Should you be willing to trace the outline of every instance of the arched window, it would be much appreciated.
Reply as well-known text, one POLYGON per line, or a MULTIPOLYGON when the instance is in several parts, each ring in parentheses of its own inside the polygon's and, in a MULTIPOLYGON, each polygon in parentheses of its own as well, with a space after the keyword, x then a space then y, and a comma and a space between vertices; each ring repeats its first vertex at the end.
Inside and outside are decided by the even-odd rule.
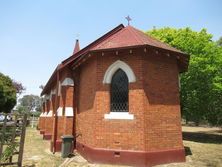
POLYGON ((129 81, 127 76, 125 72, 121 69, 118 69, 114 74, 112 77, 111 84, 111 112, 128 112, 128 85, 129 81))

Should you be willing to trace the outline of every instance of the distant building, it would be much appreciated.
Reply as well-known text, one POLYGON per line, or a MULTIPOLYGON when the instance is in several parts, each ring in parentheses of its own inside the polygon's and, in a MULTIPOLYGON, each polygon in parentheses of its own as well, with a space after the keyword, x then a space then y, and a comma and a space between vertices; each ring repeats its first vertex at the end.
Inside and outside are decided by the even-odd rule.
POLYGON ((185 161, 184 145, 182 141, 180 104, 179 93, 179 73, 187 71, 189 60, 189 56, 182 52, 146 35, 140 31, 131 26, 125 27, 121 24, 106 34, 79 51, 79 41, 76 41, 73 55, 59 64, 41 93, 45 98, 43 105, 43 111, 40 118, 39 124, 39 128, 44 138, 51 140, 51 150, 55 152, 61 150, 61 136, 70 134, 75 136, 79 134, 75 142, 75 149, 90 162, 114 164, 122 164, 136 166, 150 166, 165 163, 185 161))

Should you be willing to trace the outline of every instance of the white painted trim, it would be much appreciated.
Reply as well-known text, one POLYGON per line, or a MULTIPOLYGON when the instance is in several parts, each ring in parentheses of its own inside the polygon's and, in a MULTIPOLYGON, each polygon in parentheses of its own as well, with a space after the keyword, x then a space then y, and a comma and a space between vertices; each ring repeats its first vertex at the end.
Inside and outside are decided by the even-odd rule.
POLYGON ((53 111, 51 110, 47 113, 46 117, 52 117, 53 113, 53 111))
POLYGON ((59 80, 58 87, 58 96, 62 95, 61 94, 61 82, 59 80))
POLYGON ((44 117, 47 117, 47 112, 45 112, 44 115, 44 117))
POLYGON ((65 116, 74 116, 73 107, 65 107, 65 116))
POLYGON ((45 97, 46 101, 50 99, 50 95, 45 95, 45 97))
POLYGON ((42 99, 43 104, 46 100, 45 99, 45 94, 42 99))
POLYGON ((63 108, 61 107, 60 106, 57 110, 57 116, 64 116, 62 114, 63 108))
POLYGON ((104 84, 110 84, 112 79, 112 77, 114 74, 118 69, 122 69, 126 74, 128 78, 129 82, 135 82, 136 80, 135 74, 134 73, 130 66, 125 63, 125 62, 118 60, 117 61, 113 63, 113 64, 109 66, 105 73, 103 81, 104 84))
MULTIPOLYGON (((65 107, 65 116, 74 116, 73 113, 73 107, 65 107)), ((61 107, 60 106, 57 110, 57 116, 64 116, 62 114, 63 108, 61 107)))
POLYGON ((43 96, 43 102, 46 102, 48 100, 49 96, 47 94, 43 96))
POLYGON ((52 96, 56 94, 56 89, 52 90, 51 89, 50 96, 50 100, 52 100, 52 96))
POLYGON ((39 116, 42 117, 46 117, 47 113, 48 112, 44 112, 39 116))
POLYGON ((44 113, 41 113, 40 116, 40 117, 44 117, 43 116, 44 113))
POLYGON ((74 86, 74 83, 72 79, 70 78, 65 78, 62 83, 61 85, 64 86, 74 86))
POLYGON ((51 90, 51 95, 56 94, 56 89, 52 89, 54 90, 51 90))
POLYGON ((129 112, 111 112, 108 114, 104 114, 104 118, 107 119, 115 119, 126 120, 124 119, 129 120, 133 120, 134 119, 134 115, 132 114, 127 113, 129 112))

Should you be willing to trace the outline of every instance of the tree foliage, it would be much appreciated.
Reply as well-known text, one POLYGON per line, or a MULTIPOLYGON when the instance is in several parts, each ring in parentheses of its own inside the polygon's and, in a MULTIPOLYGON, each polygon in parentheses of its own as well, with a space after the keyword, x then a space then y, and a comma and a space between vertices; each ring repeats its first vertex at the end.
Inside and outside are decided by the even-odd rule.
POLYGON ((39 96, 35 95, 27 95, 23 96, 23 97, 19 99, 19 104, 17 108, 18 110, 18 112, 24 112, 37 111, 41 111, 41 98, 39 96))
POLYGON ((217 42, 218 45, 222 47, 222 38, 221 36, 217 42))
POLYGON ((5 74, 0 73, 0 112, 2 112, 9 113, 13 108, 16 104, 16 90, 13 84, 13 83, 12 79, 7 76, 3 75, 5 74))
POLYGON ((203 120, 208 122, 214 125, 222 125, 222 47, 218 46, 218 42, 212 42, 212 35, 207 33, 206 29, 203 29, 199 32, 194 31, 189 28, 178 29, 168 28, 162 28, 160 29, 154 29, 146 33, 182 51, 187 53, 191 56, 190 59, 189 68, 188 72, 184 73, 180 75, 181 89, 181 99, 182 113, 184 118, 188 121, 194 121, 197 125, 203 120))
POLYGON ((19 95, 23 93, 26 89, 22 84, 23 83, 16 82, 18 81, 13 81, 13 84, 16 90, 16 93, 19 95))

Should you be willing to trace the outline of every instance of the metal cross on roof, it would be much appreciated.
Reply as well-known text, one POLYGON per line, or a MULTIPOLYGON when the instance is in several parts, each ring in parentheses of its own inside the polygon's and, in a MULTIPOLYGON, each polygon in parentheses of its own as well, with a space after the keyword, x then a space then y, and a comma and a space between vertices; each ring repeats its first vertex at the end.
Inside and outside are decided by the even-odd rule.
POLYGON ((76 39, 79 39, 80 34, 79 36, 78 32, 75 36, 76 36, 76 39))
POLYGON ((131 19, 132 20, 129 15, 126 17, 125 18, 128 22, 128 27, 130 24, 131 19))

